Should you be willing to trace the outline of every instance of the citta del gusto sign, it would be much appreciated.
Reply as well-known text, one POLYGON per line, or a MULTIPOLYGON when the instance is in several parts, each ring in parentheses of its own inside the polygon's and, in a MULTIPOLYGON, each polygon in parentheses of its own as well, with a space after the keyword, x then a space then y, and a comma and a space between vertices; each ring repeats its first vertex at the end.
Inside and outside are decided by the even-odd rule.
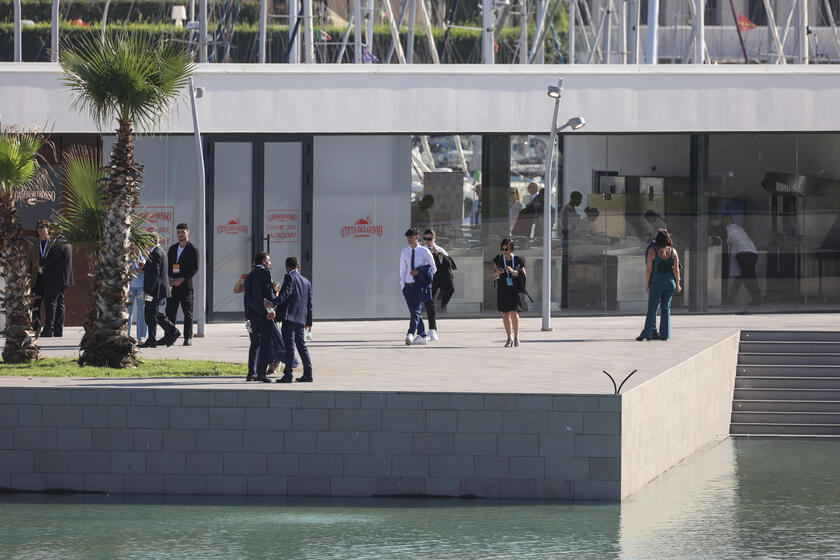
POLYGON ((351 225, 341 227, 341 237, 368 238, 375 236, 382 238, 383 232, 383 226, 373 224, 372 216, 367 216, 367 217, 359 219, 351 225))

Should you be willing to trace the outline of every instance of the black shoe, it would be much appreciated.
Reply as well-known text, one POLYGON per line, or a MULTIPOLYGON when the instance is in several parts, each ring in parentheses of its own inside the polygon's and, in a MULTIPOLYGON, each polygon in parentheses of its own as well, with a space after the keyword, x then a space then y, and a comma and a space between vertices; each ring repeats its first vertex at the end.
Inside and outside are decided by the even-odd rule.
POLYGON ((136 347, 140 348, 156 348, 157 346, 157 342, 151 337, 141 344, 136 347))
POLYGON ((183 346, 192 346, 192 342, 191 339, 185 339, 183 343, 183 346))
POLYGON ((636 341, 639 341, 650 340, 644 337, 644 336, 640 334, 637 338, 636 336, 636 341))
POLYGON ((176 329, 175 331, 167 335, 164 339, 164 344, 169 348, 177 339, 181 337, 181 332, 176 329))
POLYGON ((299 382, 313 382, 313 377, 310 375, 304 375, 302 376, 297 378, 296 381, 299 382))
POLYGON ((658 331, 654 331, 650 339, 657 340, 661 338, 659 333, 658 331))
POLYGON ((248 382, 252 382, 257 381, 257 380, 256 376, 249 374, 246 377, 245 381, 248 382))
POLYGON ((293 375, 283 375, 283 376, 275 381, 278 383, 292 383, 293 379, 293 375))
POLYGON ((267 377, 256 377, 255 380, 259 382, 267 383, 271 383, 273 381, 267 377))
POLYGON ((39 336, 39 338, 48 338, 53 337, 53 333, 50 331, 43 330, 39 336))
POLYGON ((63 331, 55 331, 52 337, 61 338, 63 337, 63 331))

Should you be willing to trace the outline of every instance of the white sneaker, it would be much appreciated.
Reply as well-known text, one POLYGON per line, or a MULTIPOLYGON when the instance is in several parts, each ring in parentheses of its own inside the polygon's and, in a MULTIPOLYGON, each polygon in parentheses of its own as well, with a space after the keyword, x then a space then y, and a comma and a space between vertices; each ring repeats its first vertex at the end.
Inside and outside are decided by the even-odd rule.
POLYGON ((430 329, 428 333, 429 342, 430 341, 434 341, 438 340, 438 336, 435 329, 430 329))
POLYGON ((405 344, 407 345, 411 345, 413 341, 413 335, 410 333, 408 333, 405 338, 405 344))
POLYGON ((428 344, 427 338, 424 336, 418 335, 413 339, 412 344, 415 345, 424 345, 428 344))

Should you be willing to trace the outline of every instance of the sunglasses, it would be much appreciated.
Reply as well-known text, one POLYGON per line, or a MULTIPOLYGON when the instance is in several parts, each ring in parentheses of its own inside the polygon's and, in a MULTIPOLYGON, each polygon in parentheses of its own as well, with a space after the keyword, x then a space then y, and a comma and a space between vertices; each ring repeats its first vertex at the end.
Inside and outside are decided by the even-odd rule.
POLYGON ((503 250, 501 251, 507 252, 511 251, 511 248, 509 247, 505 247, 501 249, 503 250))
POLYGON ((423 239, 427 241, 430 241, 434 239, 434 238, 429 236, 425 236, 423 239))

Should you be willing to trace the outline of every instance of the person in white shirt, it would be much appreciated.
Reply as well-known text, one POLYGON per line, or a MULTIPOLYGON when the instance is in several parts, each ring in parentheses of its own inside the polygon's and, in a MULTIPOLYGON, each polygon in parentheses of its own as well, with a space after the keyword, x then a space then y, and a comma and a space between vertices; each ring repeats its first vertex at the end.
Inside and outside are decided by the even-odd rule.
POLYGON ((402 250, 400 261, 400 282, 402 291, 410 313, 409 327, 405 340, 406 345, 416 345, 427 344, 426 331, 422 316, 422 304, 431 299, 432 281, 437 268, 431 252, 424 246, 418 244, 419 232, 416 228, 410 227, 405 233, 409 245, 402 250))
POLYGON ((740 278, 733 283, 731 294, 736 294, 742 282, 751 297, 750 305, 760 305, 762 297, 755 270, 758 255, 756 246, 742 227, 734 223, 732 217, 728 214, 722 216, 721 223, 725 226, 730 253, 735 255, 740 271, 740 278))

